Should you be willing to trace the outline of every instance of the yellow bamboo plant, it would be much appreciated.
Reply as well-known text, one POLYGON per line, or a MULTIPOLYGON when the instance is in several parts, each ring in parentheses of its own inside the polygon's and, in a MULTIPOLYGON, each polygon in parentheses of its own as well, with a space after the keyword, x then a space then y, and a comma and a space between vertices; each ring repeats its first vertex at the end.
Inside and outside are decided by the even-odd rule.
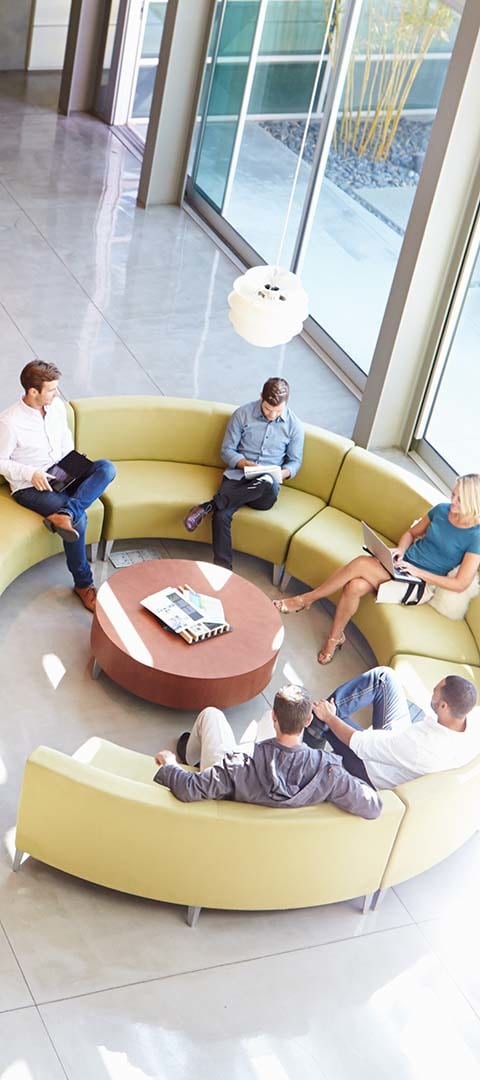
POLYGON ((388 157, 405 105, 421 65, 433 41, 439 38, 446 39, 453 19, 452 11, 443 0, 365 0, 366 14, 363 33, 359 33, 349 67, 345 87, 341 122, 337 140, 346 148, 351 147, 360 156, 367 155, 377 161, 384 160, 388 157), (358 56, 362 56, 364 65, 360 86, 358 82, 358 56))

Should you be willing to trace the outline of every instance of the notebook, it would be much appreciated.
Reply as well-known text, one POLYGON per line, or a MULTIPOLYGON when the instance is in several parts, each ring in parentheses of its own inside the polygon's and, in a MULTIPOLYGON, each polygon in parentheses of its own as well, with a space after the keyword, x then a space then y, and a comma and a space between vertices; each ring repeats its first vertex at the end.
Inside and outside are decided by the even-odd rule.
POLYGON ((375 556, 388 572, 394 580, 417 582, 421 580, 417 577, 399 569, 394 560, 391 549, 381 539, 363 520, 362 525, 364 544, 365 548, 371 555, 375 556))
POLYGON ((72 450, 59 461, 48 468, 47 474, 52 490, 56 492, 62 492, 81 479, 89 470, 93 463, 85 455, 81 454, 75 450, 72 450))

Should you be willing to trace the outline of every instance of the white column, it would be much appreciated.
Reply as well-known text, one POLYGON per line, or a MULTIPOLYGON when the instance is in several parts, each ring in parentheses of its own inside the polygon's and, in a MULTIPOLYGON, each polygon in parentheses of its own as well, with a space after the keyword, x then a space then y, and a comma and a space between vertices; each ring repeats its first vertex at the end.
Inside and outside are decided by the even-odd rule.
POLYGON ((139 188, 138 206, 179 203, 182 198, 186 175, 189 149, 194 127, 209 36, 215 9, 215 0, 169 0, 165 21, 139 188))

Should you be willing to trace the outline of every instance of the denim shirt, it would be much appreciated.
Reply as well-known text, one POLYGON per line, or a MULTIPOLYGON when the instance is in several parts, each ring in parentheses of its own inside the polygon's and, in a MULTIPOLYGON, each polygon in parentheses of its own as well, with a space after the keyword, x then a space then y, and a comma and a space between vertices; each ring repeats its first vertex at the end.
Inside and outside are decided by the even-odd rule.
POLYGON ((238 461, 244 458, 262 465, 278 465, 288 469, 293 479, 302 464, 304 437, 303 426, 293 412, 286 405, 281 416, 272 421, 267 420, 262 411, 260 399, 237 408, 228 422, 221 449, 222 459, 228 467, 224 475, 229 479, 243 479, 243 469, 236 468, 238 461))

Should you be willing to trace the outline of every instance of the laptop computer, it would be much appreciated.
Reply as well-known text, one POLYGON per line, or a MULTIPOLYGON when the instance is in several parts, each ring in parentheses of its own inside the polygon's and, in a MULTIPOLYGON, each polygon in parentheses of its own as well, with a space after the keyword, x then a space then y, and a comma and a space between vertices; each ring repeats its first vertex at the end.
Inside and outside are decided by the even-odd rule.
POLYGON ((391 549, 381 539, 363 520, 362 523, 363 536, 365 549, 372 555, 376 557, 388 572, 394 580, 398 580, 412 582, 417 582, 422 579, 399 569, 394 560, 391 549))
POLYGON ((75 450, 72 450, 59 461, 48 468, 47 473, 52 490, 56 492, 62 492, 67 489, 80 480, 90 469, 92 462, 85 455, 81 454, 75 450))

